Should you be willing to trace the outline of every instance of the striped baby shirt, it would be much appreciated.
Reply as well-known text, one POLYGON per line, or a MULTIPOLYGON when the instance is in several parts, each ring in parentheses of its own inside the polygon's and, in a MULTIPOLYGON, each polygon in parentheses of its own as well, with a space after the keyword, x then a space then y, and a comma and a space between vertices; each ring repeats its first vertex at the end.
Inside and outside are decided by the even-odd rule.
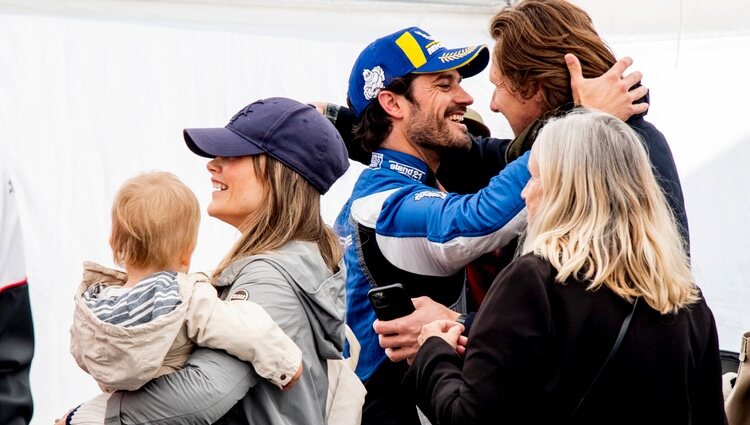
POLYGON ((127 328, 151 322, 158 317, 173 311, 181 302, 176 272, 162 271, 148 276, 131 288, 124 288, 120 286, 108 285, 101 283, 89 287, 83 295, 85 303, 94 315, 104 322, 127 328))

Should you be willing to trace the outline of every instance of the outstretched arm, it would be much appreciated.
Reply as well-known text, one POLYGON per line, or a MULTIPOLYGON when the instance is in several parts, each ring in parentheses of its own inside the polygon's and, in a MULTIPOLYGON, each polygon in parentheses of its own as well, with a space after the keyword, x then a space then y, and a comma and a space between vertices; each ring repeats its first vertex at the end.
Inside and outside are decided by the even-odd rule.
POLYGON ((626 57, 619 60, 604 74, 595 78, 584 78, 579 60, 572 54, 566 54, 565 59, 571 78, 571 86, 575 105, 596 109, 612 114, 624 121, 634 115, 646 112, 648 108, 648 103, 634 103, 645 96, 649 92, 645 86, 632 87, 639 83, 643 76, 638 70, 623 77, 623 75, 627 68, 631 66, 633 62, 632 58, 626 57))
POLYGON ((525 224, 524 202, 520 195, 529 178, 527 167, 528 151, 491 179, 488 187, 472 195, 459 195, 425 189, 417 184, 401 189, 392 189, 359 198, 351 203, 351 218, 353 222, 376 231, 376 240, 379 248, 386 259, 397 267, 408 272, 431 276, 450 276, 482 254, 504 246, 519 234, 525 224))

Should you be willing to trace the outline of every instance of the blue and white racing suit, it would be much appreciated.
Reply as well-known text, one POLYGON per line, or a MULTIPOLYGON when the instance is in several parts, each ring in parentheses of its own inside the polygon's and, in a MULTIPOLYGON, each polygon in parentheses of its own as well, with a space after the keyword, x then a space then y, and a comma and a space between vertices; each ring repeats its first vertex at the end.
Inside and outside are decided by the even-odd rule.
POLYGON ((387 358, 371 325, 377 317, 367 299, 367 291, 375 286, 402 283, 413 298, 425 295, 449 307, 457 301, 463 286, 463 267, 482 254, 501 247, 520 234, 525 225, 525 205, 520 194, 530 177, 527 168, 529 152, 507 166, 501 173, 492 178, 488 186, 475 194, 461 196, 437 190, 434 176, 425 163, 413 156, 388 149, 379 149, 373 153, 370 167, 362 172, 349 199, 336 220, 335 229, 345 244, 344 258, 347 266, 347 322, 362 345, 356 373, 363 380, 367 380, 387 358))

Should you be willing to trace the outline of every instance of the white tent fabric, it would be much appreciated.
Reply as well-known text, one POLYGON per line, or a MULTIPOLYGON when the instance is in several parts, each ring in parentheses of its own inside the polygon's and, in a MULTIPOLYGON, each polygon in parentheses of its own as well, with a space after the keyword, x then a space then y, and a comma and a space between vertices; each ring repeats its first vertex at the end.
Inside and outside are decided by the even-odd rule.
MULTIPOLYGON (((235 111, 257 98, 283 95, 305 101, 344 101, 348 73, 359 50, 376 37, 413 24, 425 28, 449 46, 491 43, 486 30, 493 8, 335 0, 310 2, 233 0, 222 1, 66 0, 0 0, 0 154, 11 159, 21 210, 37 343, 31 379, 36 405, 34 424, 48 423, 73 405, 99 393, 94 381, 78 369, 68 351, 68 331, 72 315, 72 294, 78 283, 84 258, 111 265, 108 243, 110 201, 122 181, 140 172, 158 169, 173 172, 193 189, 205 208, 211 191, 204 160, 193 155, 183 145, 181 131, 184 127, 223 126, 235 111)), ((587 0, 577 2, 591 12, 594 22, 619 56, 632 55, 652 92, 650 119, 668 136, 682 179, 690 222, 694 271, 718 321, 722 348, 737 350, 740 334, 750 326, 750 286, 744 272, 750 268, 750 226, 745 225, 750 207, 750 128, 746 123, 750 113, 750 88, 744 76, 750 66, 750 8, 743 0, 708 2, 685 0, 616 2, 587 0)), ((228 226, 204 216, 193 268, 205 271, 217 263, 236 235, 228 226)), ((486 72, 464 82, 494 135, 508 137, 511 133, 503 118, 488 111, 491 87, 486 72)), ((331 223, 361 168, 355 165, 324 199, 324 216, 331 223)))

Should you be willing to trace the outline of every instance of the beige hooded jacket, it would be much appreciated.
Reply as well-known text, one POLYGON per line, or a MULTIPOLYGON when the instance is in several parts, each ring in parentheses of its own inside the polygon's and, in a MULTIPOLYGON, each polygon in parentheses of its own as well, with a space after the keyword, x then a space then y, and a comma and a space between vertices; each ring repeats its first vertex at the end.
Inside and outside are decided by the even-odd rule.
POLYGON ((258 374, 281 388, 290 381, 301 364, 301 350, 257 303, 246 301, 224 301, 218 298, 216 290, 209 282, 206 275, 199 273, 188 274, 178 273, 177 280, 182 301, 174 310, 147 323, 127 328, 104 322, 96 317, 86 305, 83 294, 91 286, 99 283, 122 286, 127 280, 127 275, 123 272, 107 268, 92 262, 84 262, 83 280, 76 293, 73 324, 71 328, 71 352, 79 366, 93 377, 103 390, 135 390, 154 378, 182 368, 195 345, 223 350, 253 365, 258 374))

